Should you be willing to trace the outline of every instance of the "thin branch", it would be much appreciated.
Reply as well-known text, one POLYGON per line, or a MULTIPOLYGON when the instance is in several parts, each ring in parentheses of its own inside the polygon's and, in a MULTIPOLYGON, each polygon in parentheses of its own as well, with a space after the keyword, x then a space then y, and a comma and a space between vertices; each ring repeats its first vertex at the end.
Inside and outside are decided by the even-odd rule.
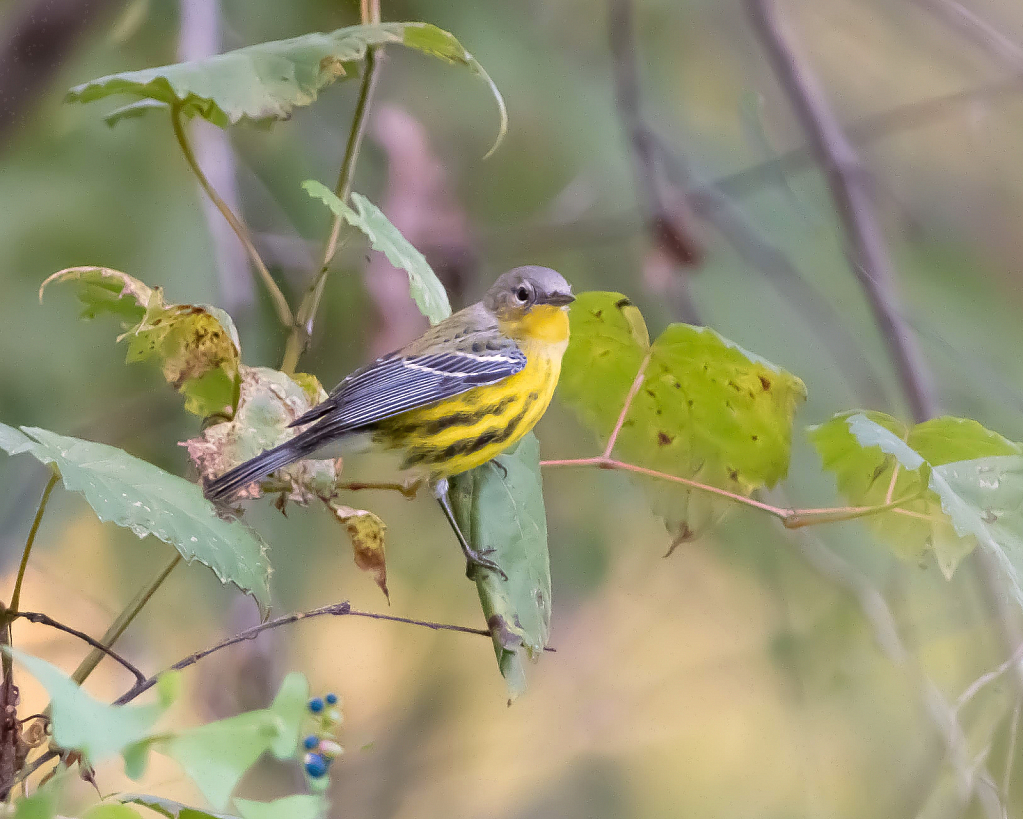
POLYGON ((913 0, 917 4, 925 9, 981 48, 993 59, 1011 71, 1018 73, 1023 70, 1023 46, 1003 34, 998 27, 988 22, 955 0, 913 0))
MULTIPOLYGON (((310 340, 315 319, 325 287, 330 265, 337 251, 342 221, 335 213, 331 219, 330 231, 323 252, 321 264, 316 277, 299 306, 297 316, 288 338, 281 368, 286 373, 293 373, 301 356, 310 340)), ((379 75, 382 52, 375 47, 367 50, 365 67, 358 100, 334 192, 344 203, 349 199, 355 168, 365 133, 369 110, 379 75)), ((370 20, 363 14, 362 23, 372 22, 374 15, 379 23, 379 2, 374 2, 369 10, 370 20)), ((363 12, 367 11, 363 3, 363 12)))
POLYGON ((824 171, 848 240, 851 266, 873 310, 878 326, 887 345, 914 418, 918 421, 934 416, 939 406, 929 370, 912 333, 896 306, 894 290, 894 271, 881 228, 873 209, 867 184, 865 169, 834 115, 816 77, 796 50, 793 37, 778 14, 773 0, 744 0, 749 16, 795 112, 824 171))
POLYGON ((133 675, 139 683, 144 682, 146 677, 137 667, 113 650, 87 634, 79 630, 55 620, 44 613, 34 612, 18 612, 12 616, 16 619, 24 619, 32 623, 44 625, 69 634, 76 637, 97 650, 105 654, 120 664, 133 675))
POLYGON ((200 167, 189 144, 182 120, 181 105, 174 105, 171 109, 171 116, 174 133, 179 146, 190 169, 209 198, 224 217, 244 247, 268 291, 281 324, 290 330, 294 325, 294 318, 284 295, 279 288, 254 246, 247 228, 215 190, 200 167))
MULTIPOLYGON (((487 629, 481 629, 361 611, 352 609, 348 600, 309 611, 288 614, 243 631, 211 647, 194 653, 177 662, 161 673, 180 670, 193 665, 208 656, 227 647, 255 638, 264 631, 295 623, 300 621, 327 615, 336 616, 353 616, 408 624, 436 630, 442 630, 491 637, 491 632, 487 629)), ((121 705, 134 699, 156 684, 159 674, 137 684, 114 703, 121 705)))
POLYGON ((34 519, 28 535, 19 567, 8 613, 8 618, 13 619, 12 615, 18 614, 22 585, 27 568, 31 551, 45 511, 49 497, 60 478, 60 474, 55 468, 51 468, 51 474, 44 490, 34 519))
POLYGON ((996 668, 984 673, 966 688, 956 702, 956 711, 960 710, 982 689, 1002 676, 1009 670, 1023 661, 1023 644, 1020 644, 1011 656, 996 668))

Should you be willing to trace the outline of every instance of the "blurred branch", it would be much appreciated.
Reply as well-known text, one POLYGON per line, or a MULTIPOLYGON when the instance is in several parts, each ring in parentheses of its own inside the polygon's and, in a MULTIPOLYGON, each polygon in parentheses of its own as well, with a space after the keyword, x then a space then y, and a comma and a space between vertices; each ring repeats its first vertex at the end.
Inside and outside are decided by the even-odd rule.
POLYGON ((984 50, 993 59, 1015 73, 1023 72, 1023 46, 1007 37, 995 26, 989 23, 955 0, 912 0, 917 4, 984 50))
POLYGON ((913 417, 918 421, 933 417, 938 409, 937 398, 929 370, 911 330, 897 308, 894 291, 894 272, 880 225, 874 212, 866 182, 866 170, 831 110, 816 77, 794 48, 794 38, 778 15, 773 0, 745 0, 749 16, 793 108, 824 171, 848 240, 851 266, 871 306, 900 378, 913 417))
MULTIPOLYGON (((608 31, 614 78, 616 106, 631 147, 630 153, 640 209, 649 234, 657 247, 679 267, 692 267, 698 265, 704 252, 686 222, 684 209, 672 206, 665 191, 660 170, 660 157, 651 132, 641 114, 641 96, 637 55, 635 50, 632 0, 610 0, 608 11, 608 31)), ((678 307, 680 318, 690 323, 699 323, 696 309, 684 288, 678 307)), ((680 281, 685 285, 685 278, 679 274, 680 281)))
MULTIPOLYGON (((265 631, 305 620, 328 615, 333 616, 353 616, 401 623, 423 627, 433 630, 443 630, 492 637, 490 630, 419 620, 352 609, 348 600, 308 611, 298 612, 283 616, 243 631, 208 648, 194 653, 177 662, 161 673, 180 670, 195 664, 201 660, 222 649, 254 638, 265 631)), ((136 684, 116 701, 116 706, 129 702, 156 684, 160 673, 136 684)))
POLYGON ((0 36, 0 146, 9 143, 11 129, 26 119, 25 110, 42 99, 42 92, 61 67, 88 28, 105 18, 107 12, 118 4, 111 0, 28 0, 10 12, 0 36))
MULTIPOLYGON (((316 315, 324 290, 331 262, 337 251, 342 221, 339 216, 333 215, 319 270, 301 303, 287 341, 281 368, 286 374, 294 373, 299 360, 310 340, 316 315)), ((378 78, 382 54, 382 48, 369 48, 366 54, 366 59, 360 91, 334 193, 347 204, 356 165, 365 133, 369 110, 378 78)), ((379 0, 371 0, 368 4, 363 1, 361 9, 361 22, 365 24, 380 21, 379 0)))
POLYGON ((1003 812, 998 787, 984 765, 983 756, 978 760, 971 759, 968 741, 958 721, 956 711, 946 700, 938 687, 918 666, 900 638, 895 619, 883 596, 870 580, 808 532, 803 532, 795 540, 796 547, 803 558, 815 571, 845 589, 854 597, 871 626, 879 647, 892 663, 904 669, 915 679, 922 706, 942 737, 948 758, 957 778, 959 796, 963 807, 969 804, 971 795, 975 795, 986 819, 1001 819, 1003 812))
MULTIPOLYGON (((846 126, 846 136, 854 145, 861 146, 907 130, 924 126, 942 118, 954 115, 965 105, 1012 96, 1019 96, 1023 89, 1023 74, 996 81, 974 88, 926 99, 900 106, 856 120, 846 126)), ((751 193, 776 181, 779 174, 793 173, 809 167, 814 161, 814 152, 809 145, 792 149, 760 163, 693 188, 691 193, 695 195, 703 192, 704 187, 715 188, 721 192, 737 196, 751 193)))
MULTIPOLYGON (((215 204, 204 196, 201 201, 213 246, 222 306, 233 315, 239 308, 251 306, 255 297, 244 247, 240 245, 231 228, 220 216, 215 204)), ((198 118, 190 127, 197 164, 205 168, 212 188, 218 191, 225 204, 234 212, 241 213, 234 153, 227 131, 198 118)), ((212 56, 221 51, 221 27, 220 0, 180 0, 180 30, 178 44, 178 56, 181 61, 191 61, 212 56)))
POLYGON ((180 105, 171 106, 171 119, 175 137, 187 163, 202 188, 227 222, 246 250, 253 264, 257 269, 272 300, 280 322, 286 328, 294 328, 294 320, 286 299, 253 245, 246 226, 215 190, 199 165, 189 143, 184 127, 180 105))

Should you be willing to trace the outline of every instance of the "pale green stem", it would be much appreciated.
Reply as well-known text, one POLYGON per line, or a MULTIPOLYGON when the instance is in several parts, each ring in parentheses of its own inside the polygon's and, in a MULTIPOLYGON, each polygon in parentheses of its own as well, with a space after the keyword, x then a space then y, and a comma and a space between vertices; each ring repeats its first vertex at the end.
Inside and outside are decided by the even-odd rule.
POLYGON ((50 495, 60 478, 59 472, 53 467, 51 474, 43 493, 34 519, 27 538, 17 576, 7 616, 11 618, 18 613, 23 582, 30 556, 50 495))

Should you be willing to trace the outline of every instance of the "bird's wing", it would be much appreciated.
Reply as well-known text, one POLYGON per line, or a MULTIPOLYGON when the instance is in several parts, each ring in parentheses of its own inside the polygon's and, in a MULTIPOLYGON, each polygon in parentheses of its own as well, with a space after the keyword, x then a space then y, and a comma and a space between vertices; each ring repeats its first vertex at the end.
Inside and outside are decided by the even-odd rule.
POLYGON ((412 355, 393 354, 377 360, 348 376, 332 393, 328 399, 293 422, 290 426, 298 426, 322 419, 315 427, 317 435, 329 436, 361 428, 409 410, 449 398, 479 386, 493 384, 522 370, 527 360, 513 340, 505 338, 494 330, 487 332, 473 332, 453 341, 447 349, 412 355))

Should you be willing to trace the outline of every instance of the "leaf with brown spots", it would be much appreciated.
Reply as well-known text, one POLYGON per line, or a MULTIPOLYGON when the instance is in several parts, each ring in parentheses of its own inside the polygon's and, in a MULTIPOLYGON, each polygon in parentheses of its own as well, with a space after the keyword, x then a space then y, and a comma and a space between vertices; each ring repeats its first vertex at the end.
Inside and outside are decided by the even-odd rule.
POLYGON ((240 360, 240 349, 236 330, 230 316, 222 310, 208 305, 164 304, 162 288, 151 288, 125 273, 107 268, 79 267, 61 271, 47 278, 40 289, 40 298, 50 282, 72 282, 78 285, 77 293, 84 306, 82 317, 90 319, 105 312, 120 317, 126 330, 117 340, 127 340, 128 350, 126 360, 130 363, 154 359, 160 364, 166 381, 185 397, 185 410, 204 417, 215 414, 231 414, 236 405, 240 360))
POLYGON ((386 524, 374 513, 349 507, 332 500, 328 505, 340 523, 345 526, 351 540, 355 563, 358 568, 371 574, 381 590, 389 600, 389 594, 386 581, 385 546, 385 538, 386 524))
MULTIPOLYGON (((616 443, 614 455, 623 461, 745 495, 776 482, 787 474, 794 412, 805 398, 805 388, 800 379, 704 327, 673 323, 651 344, 641 314, 623 295, 609 292, 580 293, 571 311, 571 339, 564 360, 558 393, 604 441, 610 436, 641 364, 649 356, 642 386, 635 396, 616 443)), ((657 478, 639 478, 674 536, 699 534, 727 508, 722 500, 657 478)))

